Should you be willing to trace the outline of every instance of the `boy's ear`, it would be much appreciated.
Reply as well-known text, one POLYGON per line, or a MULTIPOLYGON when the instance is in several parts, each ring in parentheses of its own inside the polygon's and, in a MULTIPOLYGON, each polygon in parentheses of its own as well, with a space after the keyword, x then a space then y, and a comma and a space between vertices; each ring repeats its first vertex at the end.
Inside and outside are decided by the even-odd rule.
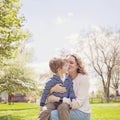
POLYGON ((57 71, 60 72, 61 70, 59 67, 57 71))

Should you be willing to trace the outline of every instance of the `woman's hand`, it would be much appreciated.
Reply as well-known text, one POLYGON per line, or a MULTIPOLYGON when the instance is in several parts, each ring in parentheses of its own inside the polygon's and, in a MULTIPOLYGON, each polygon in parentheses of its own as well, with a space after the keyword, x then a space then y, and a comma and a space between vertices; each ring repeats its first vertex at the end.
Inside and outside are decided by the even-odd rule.
POLYGON ((66 88, 62 86, 64 85, 61 84, 57 84, 51 88, 50 93, 56 92, 61 93, 62 93, 66 92, 66 88))
POLYGON ((59 102, 60 98, 61 97, 57 97, 53 95, 49 95, 51 96, 48 96, 46 101, 47 103, 52 102, 59 102))
POLYGON ((75 110, 73 109, 78 109, 79 105, 77 101, 74 99, 73 99, 70 105, 71 109, 72 109, 75 110))

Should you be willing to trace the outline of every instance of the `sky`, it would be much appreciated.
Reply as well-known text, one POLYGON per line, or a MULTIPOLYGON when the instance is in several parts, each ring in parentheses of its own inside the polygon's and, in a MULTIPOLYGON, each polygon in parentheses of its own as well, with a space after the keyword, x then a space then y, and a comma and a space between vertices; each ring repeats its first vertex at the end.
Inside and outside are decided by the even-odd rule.
POLYGON ((24 23, 26 29, 27 27, 32 34, 32 39, 30 43, 28 45, 33 48, 33 54, 34 52, 32 64, 36 69, 39 72, 46 70, 47 67, 48 69, 48 61, 53 57, 57 55, 62 48, 72 48, 74 44, 74 41, 79 37, 80 33, 81 32, 86 30, 94 26, 100 26, 119 27, 120 25, 120 14, 119 16, 120 8, 120 0, 20 0, 23 6, 22 7, 20 11, 21 14, 24 14, 26 20, 24 23))

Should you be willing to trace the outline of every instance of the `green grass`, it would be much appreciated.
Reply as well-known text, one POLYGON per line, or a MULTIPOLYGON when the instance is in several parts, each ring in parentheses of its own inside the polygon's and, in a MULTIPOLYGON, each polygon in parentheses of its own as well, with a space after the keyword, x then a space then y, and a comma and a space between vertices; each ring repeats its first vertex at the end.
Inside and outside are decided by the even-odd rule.
MULTIPOLYGON (((37 120, 39 110, 39 106, 38 104, 26 103, 15 103, 14 105, 2 104, 0 102, 0 120, 37 120)), ((120 103, 110 103, 108 104, 91 104, 92 113, 91 116, 91 120, 120 120, 120 103)))
POLYGON ((91 104, 92 113, 91 116, 91 120, 120 120, 120 103, 111 103, 107 104, 103 103, 105 104, 91 104))
POLYGON ((0 120, 37 120, 39 110, 39 106, 38 104, 26 103, 14 103, 14 105, 2 104, 0 104, 0 120))

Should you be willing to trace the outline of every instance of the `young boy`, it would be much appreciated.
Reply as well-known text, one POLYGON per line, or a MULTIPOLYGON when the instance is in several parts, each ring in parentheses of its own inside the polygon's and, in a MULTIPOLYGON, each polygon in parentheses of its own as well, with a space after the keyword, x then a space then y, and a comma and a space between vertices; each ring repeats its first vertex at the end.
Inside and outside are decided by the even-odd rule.
POLYGON ((72 81, 70 77, 66 75, 67 69, 67 65, 65 60, 61 58, 54 58, 49 61, 49 66, 51 70, 54 74, 49 80, 46 84, 41 97, 40 104, 41 108, 41 112, 39 116, 39 120, 49 120, 50 118, 50 114, 52 110, 57 109, 58 109, 59 119, 60 120, 70 120, 69 109, 70 109, 69 104, 66 103, 66 101, 64 101, 64 98, 69 98, 72 102, 72 99, 75 99, 76 98, 73 90, 73 85, 72 81), (55 85, 57 84, 61 84, 66 88, 66 92, 64 93, 55 93, 57 92, 51 93, 54 95, 58 97, 60 97, 60 98, 59 102, 49 103, 45 104, 47 98, 50 94, 50 89, 55 85), (60 112, 62 111, 64 110, 65 115, 61 115, 60 112))

